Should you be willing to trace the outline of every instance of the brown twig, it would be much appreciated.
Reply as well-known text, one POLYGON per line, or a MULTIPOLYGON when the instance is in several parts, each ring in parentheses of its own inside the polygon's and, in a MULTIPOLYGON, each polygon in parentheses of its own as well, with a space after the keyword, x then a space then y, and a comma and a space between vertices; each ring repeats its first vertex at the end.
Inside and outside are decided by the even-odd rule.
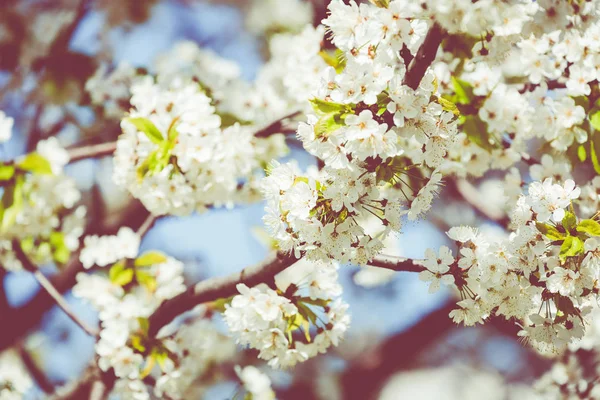
POLYGON ((12 242, 12 248, 17 258, 23 265, 24 269, 32 273, 42 288, 51 296, 54 301, 62 310, 66 315, 89 335, 95 338, 98 334, 98 330, 90 327, 75 314, 68 303, 58 290, 54 286, 31 261, 27 255, 24 252, 18 240, 14 239, 12 242))
POLYGON ((83 159, 92 158, 98 158, 110 155, 112 155, 116 149, 116 142, 107 142, 109 143, 104 143, 71 148, 67 149, 68 154, 70 162, 75 162, 83 159))
POLYGON ((399 272, 399 271, 414 272, 420 272, 426 270, 426 268, 420 264, 420 261, 397 256, 385 255, 379 255, 367 264, 374 267, 382 268, 399 272))
POLYGON ((159 218, 158 217, 152 214, 148 214, 147 218, 144 221, 140 227, 136 232, 137 235, 142 239, 153 226, 157 220, 159 218))
POLYGON ((264 138, 277 133, 288 133, 288 131, 292 133, 296 130, 288 130, 284 129, 284 122, 297 116, 301 114, 301 111, 295 111, 273 122, 267 126, 259 130, 255 134, 255 136, 264 138))
POLYGON ((18 349, 19 355, 24 365, 30 374, 33 379, 37 384, 41 390, 48 394, 52 393, 54 389, 54 385, 50 382, 44 372, 40 368, 30 353, 26 348, 24 344, 19 344, 18 349))
POLYGON ((169 323, 177 316, 200 304, 231 296, 237 293, 236 286, 241 283, 251 287, 272 280, 277 274, 295 263, 297 259, 289 254, 281 253, 272 253, 262 262, 227 276, 211 278, 200 282, 183 293, 163 303, 149 318, 149 335, 155 336, 161 328, 169 323))

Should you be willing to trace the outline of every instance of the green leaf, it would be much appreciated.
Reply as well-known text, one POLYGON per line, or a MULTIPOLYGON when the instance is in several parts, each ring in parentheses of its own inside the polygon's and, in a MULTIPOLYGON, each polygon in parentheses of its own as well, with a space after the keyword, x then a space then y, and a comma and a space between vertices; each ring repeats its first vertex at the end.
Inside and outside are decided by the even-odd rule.
POLYGON ((314 127, 315 135, 316 138, 325 137, 337 130, 345 126, 339 119, 337 113, 332 113, 330 114, 326 114, 320 117, 314 127))
POLYGON ((346 65, 346 60, 344 54, 341 50, 337 49, 333 54, 328 51, 320 51, 319 54, 324 61, 335 69, 338 74, 342 72, 346 65))
POLYGON ((285 332, 287 334, 289 343, 292 343, 292 337, 291 333, 296 330, 300 328, 303 324, 305 320, 300 313, 297 313, 290 317, 287 321, 287 326, 285 332))
POLYGON ((49 241, 51 246, 54 261, 59 263, 64 264, 68 261, 71 253, 65 243, 64 234, 61 232, 51 232, 49 241))
POLYGON ((597 174, 600 174, 600 163, 597 156, 597 153, 600 152, 600 148, 596 149, 596 143, 600 143, 598 142, 594 142, 592 139, 590 142, 590 158, 591 158, 594 169, 597 174))
POLYGON ((230 304, 234 296, 230 296, 232 297, 224 298, 220 298, 212 302, 212 309, 213 309, 219 312, 224 312, 226 308, 225 305, 230 304))
POLYGON ((11 179, 14 176, 15 168, 13 165, 5 165, 1 163, 0 164, 0 181, 7 181, 11 179))
POLYGON ((244 120, 231 113, 225 112, 217 112, 216 114, 220 116, 221 120, 221 128, 225 128, 234 125, 235 123, 239 123, 241 125, 247 125, 251 124, 251 122, 246 120, 244 120))
POLYGON ((460 79, 454 77, 450 77, 452 82, 454 91, 456 95, 456 99, 458 103, 463 105, 470 104, 473 98, 475 97, 473 93, 473 88, 470 83, 460 79))
POLYGON ((480 147, 488 151, 495 149, 494 145, 490 141, 490 136, 487 128, 487 124, 483 121, 477 116, 469 115, 471 116, 466 116, 462 126, 463 130, 468 137, 470 141, 476 144, 480 147))
POLYGON ((585 162, 587 158, 587 153, 584 145, 583 144, 578 146, 577 153, 578 158, 581 162, 585 162))
POLYGON ((156 126, 155 126, 153 122, 146 118, 140 117, 134 118, 127 118, 126 120, 134 125, 139 131, 143 133, 154 143, 159 144, 164 141, 163 136, 156 126))
POLYGON ((438 102, 442 107, 444 111, 449 111, 453 113, 454 115, 459 116, 460 112, 458 108, 455 103, 442 97, 438 97, 437 100, 438 102))
POLYGON ((125 264, 122 262, 113 265, 109 272, 109 278, 112 283, 120 286, 124 286, 130 283, 133 279, 134 274, 134 270, 130 268, 126 268, 125 264))
POLYGON ((0 215, 1 222, 0 231, 5 231, 14 224, 19 213, 22 209, 24 201, 23 186, 24 180, 22 176, 17 176, 17 178, 14 185, 11 185, 4 188, 4 192, 2 197, 0 215))
POLYGON ((17 162, 17 166, 21 169, 27 171, 38 174, 52 174, 52 167, 49 161, 39 154, 35 152, 28 154, 17 162))
POLYGON ((557 230, 557 228, 549 224, 542 223, 540 222, 536 222, 536 228, 544 235, 548 238, 554 241, 558 240, 562 240, 565 238, 565 234, 564 234, 557 230))
POLYGON ((600 111, 596 111, 596 112, 591 115, 590 115, 589 119, 590 123, 595 130, 600 131, 600 111))
POLYGON ((577 219, 575 215, 569 211, 566 211, 564 216, 562 222, 563 227, 568 231, 572 230, 577 224, 577 219))
POLYGON ((149 322, 148 318, 146 318, 138 317, 137 320, 140 326, 141 331, 147 334, 149 329, 149 322))
POLYGON ((136 267, 145 267, 166 262, 168 258, 163 253, 156 251, 148 251, 143 254, 135 259, 134 264, 136 267))
POLYGON ((344 104, 326 101, 316 98, 312 98, 314 99, 309 100, 314 110, 318 115, 322 115, 339 114, 343 112, 348 112, 353 109, 349 106, 344 104))
POLYGON ((150 292, 154 292, 157 288, 157 284, 156 280, 154 276, 146 272, 140 270, 136 270, 135 273, 136 280, 137 280, 139 284, 147 288, 150 292))
MULTIPOLYGON (((138 352, 143 353, 146 351, 146 347, 143 344, 143 338, 137 335, 132 335, 131 338, 131 347, 138 351, 138 352)), ((138 320, 139 320, 143 318, 138 318, 138 320)))
POLYGON ((584 244, 582 240, 578 237, 572 236, 567 236, 561 246, 559 256, 561 263, 565 261, 567 257, 572 257, 583 253, 584 248, 584 244))
POLYGON ((600 223, 594 220, 590 219, 585 219, 580 222, 576 229, 579 233, 580 232, 586 233, 592 236, 600 236, 600 223))
POLYGON ((327 307, 331 300, 319 299, 312 299, 309 297, 300 297, 299 296, 298 301, 304 303, 321 307, 327 307))

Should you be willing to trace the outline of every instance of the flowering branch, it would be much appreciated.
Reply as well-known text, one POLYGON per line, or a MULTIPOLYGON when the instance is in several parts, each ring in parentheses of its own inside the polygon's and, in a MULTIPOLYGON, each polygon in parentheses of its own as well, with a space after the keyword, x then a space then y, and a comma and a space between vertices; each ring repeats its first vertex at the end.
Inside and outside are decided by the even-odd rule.
MULTIPOLYGON (((294 256, 279 252, 270 254, 261 263, 248 267, 239 272, 223 277, 217 277, 205 280, 191 287, 185 292, 163 303, 149 319, 149 335, 155 336, 161 328, 171 322, 174 318, 182 313, 191 309, 197 305, 232 296, 238 293, 236 288, 237 284, 244 284, 250 287, 263 283, 271 283, 275 276, 298 261, 294 256)), ((400 257, 386 256, 378 256, 368 264, 373 266, 398 271, 419 272, 425 270, 417 261, 400 257)))
POLYGON ((63 311, 69 317, 90 336, 95 337, 98 335, 98 330, 90 327, 84 322, 73 312, 68 303, 53 284, 41 273, 24 252, 19 241, 15 239, 12 242, 12 246, 16 256, 26 270, 32 273, 38 282, 42 287, 53 299, 56 303, 63 311))
MULTIPOLYGON (((41 317, 52 305, 49 294, 45 291, 39 291, 29 302, 22 306, 17 308, 12 308, 7 312, 0 314, 0 326, 4 327, 3 333, 0 337, 0 351, 1 351, 13 345, 17 339, 38 323, 41 317)), ((79 261, 79 249, 72 254, 70 259, 60 273, 48 278, 51 285, 60 293, 67 292, 76 282, 76 275, 84 269, 79 261)), ((109 230, 105 225, 94 227, 95 231, 105 234, 118 229, 127 220, 129 225, 137 225, 140 216, 147 212, 139 203, 134 203, 134 206, 121 216, 113 225, 108 225, 109 230)))
POLYGON ((236 286, 241 283, 251 287, 272 280, 277 274, 298 261, 295 257, 281 252, 271 253, 261 263, 245 268, 240 271, 224 277, 216 277, 202 281, 191 287, 185 292, 163 303, 149 319, 149 335, 155 336, 162 327, 170 322, 178 315, 200 304, 231 296, 237 293, 236 286))

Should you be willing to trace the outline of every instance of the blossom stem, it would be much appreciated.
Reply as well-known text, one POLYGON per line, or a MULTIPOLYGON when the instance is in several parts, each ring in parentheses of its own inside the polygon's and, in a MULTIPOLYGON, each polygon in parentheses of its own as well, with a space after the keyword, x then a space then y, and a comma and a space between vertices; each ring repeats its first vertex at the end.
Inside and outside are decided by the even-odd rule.
POLYGON ((14 239, 12 242, 12 246, 16 256, 23 265, 24 269, 32 273, 40 285, 52 298, 63 311, 68 316, 81 328, 89 335, 93 337, 98 337, 98 330, 89 326, 83 321, 73 312, 65 298, 61 294, 41 271, 35 266, 24 252, 18 240, 14 239))
POLYGON ((149 214, 140 227, 136 232, 137 235, 141 238, 143 238, 152 227, 156 221, 157 221, 158 217, 152 214, 149 214))

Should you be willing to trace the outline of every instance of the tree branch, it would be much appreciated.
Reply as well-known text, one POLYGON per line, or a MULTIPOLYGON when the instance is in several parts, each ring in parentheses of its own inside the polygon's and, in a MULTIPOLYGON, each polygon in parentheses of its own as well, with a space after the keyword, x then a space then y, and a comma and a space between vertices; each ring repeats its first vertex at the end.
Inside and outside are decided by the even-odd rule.
POLYGON ((237 284, 243 283, 250 287, 266 282, 274 278, 277 274, 298 261, 295 257, 281 252, 276 253, 272 252, 265 260, 258 264, 243 269, 243 270, 224 277, 211 278, 200 282, 183 293, 163 303, 149 318, 149 335, 155 336, 161 328, 169 323, 178 315, 195 307, 196 305, 232 296, 238 293, 236 288, 237 284))
POLYGON ((415 260, 397 256, 385 255, 379 255, 372 260, 368 265, 375 267, 387 269, 395 271, 420 272, 426 270, 425 266, 420 265, 420 260, 415 260))
MULTIPOLYGON (((296 111, 289 114, 275 121, 263 128, 257 131, 254 136, 262 138, 267 137, 273 134, 280 133, 286 133, 283 124, 284 121, 291 119, 301 114, 301 111, 296 111)), ((291 133, 295 132, 295 130, 292 130, 291 133)))
POLYGON ((66 300, 54 286, 32 262, 24 252, 18 240, 13 239, 12 244, 13 251, 18 259, 26 270, 32 273, 38 282, 47 293, 51 296, 54 301, 62 310, 66 315, 89 335, 93 337, 98 336, 98 330, 90 327, 75 314, 66 300))
POLYGON ((98 158, 110 155, 112 155, 116 149, 116 141, 110 142, 85 146, 69 148, 67 150, 69 157, 69 162, 75 162, 83 159, 92 158, 98 158))
POLYGON ((23 363, 33 379, 37 384, 41 390, 48 394, 53 393, 54 387, 45 374, 39 367, 31 355, 29 351, 25 348, 24 344, 20 344, 18 348, 19 355, 23 363))
POLYGON ((408 66, 403 82, 406 85, 415 90, 417 89, 427 69, 431 64, 435 58, 439 46, 445 34, 444 30, 436 23, 434 23, 428 32, 421 47, 418 50, 416 55, 408 66))
MULTIPOLYGON (((270 254, 264 261, 227 276, 211 278, 200 282, 183 293, 163 303, 149 318, 149 335, 155 336, 161 328, 171 322, 174 318, 182 313, 191 309, 197 305, 232 296, 238 293, 236 287, 239 283, 252 287, 262 283, 271 283, 272 287, 275 275, 289 267, 299 260, 294 257, 281 252, 270 254)), ((425 269, 417 261, 404 258, 383 255, 375 258, 368 265, 398 271, 420 272, 425 269)))

